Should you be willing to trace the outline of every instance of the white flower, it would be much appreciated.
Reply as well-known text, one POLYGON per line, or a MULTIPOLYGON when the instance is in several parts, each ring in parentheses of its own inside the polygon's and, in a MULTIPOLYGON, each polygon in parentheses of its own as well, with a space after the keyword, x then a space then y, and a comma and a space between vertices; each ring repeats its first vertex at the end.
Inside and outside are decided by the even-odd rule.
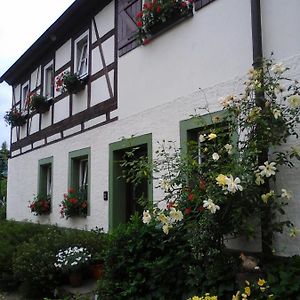
POLYGON ((300 95, 296 94, 297 95, 291 95, 288 99, 288 101, 292 108, 298 108, 300 105, 300 95))
POLYGON ((168 224, 168 220, 169 221, 167 217, 164 213, 160 213, 157 217, 157 220, 164 224, 168 224))
POLYGON ((162 228, 163 232, 167 235, 169 233, 169 229, 172 228, 172 225, 168 224, 164 224, 162 228))
POLYGON ((281 115, 281 110, 276 108, 272 110, 272 114, 273 113, 275 119, 278 119, 281 115))
POLYGON ((160 179, 160 184, 159 184, 162 189, 166 192, 169 192, 171 187, 170 181, 166 179, 160 179))
POLYGON ((295 146, 292 146, 291 149, 292 154, 297 155, 295 156, 300 156, 300 151, 299 147, 295 146))
POLYGON ((217 210, 220 210, 220 207, 217 205, 213 203, 212 199, 207 199, 209 200, 204 200, 203 203, 203 207, 207 209, 213 214, 215 214, 217 210))
POLYGON ((202 135, 201 133, 199 136, 199 141, 200 143, 204 142, 206 138, 206 134, 202 135))
POLYGON ((240 181, 241 182, 239 178, 237 177, 234 179, 232 175, 230 175, 226 177, 226 181, 227 189, 229 192, 234 193, 238 191, 238 190, 242 191, 243 189, 244 188, 240 185, 240 181))
POLYGON ((233 146, 229 144, 226 144, 224 147, 228 154, 231 155, 232 154, 233 146))
POLYGON ((260 173, 256 173, 255 175, 256 177, 255 182, 258 186, 264 184, 265 181, 264 180, 261 176, 260 173))
POLYGON ((290 237, 292 237, 293 238, 297 236, 299 232, 299 229, 295 228, 297 227, 292 227, 290 230, 290 235, 289 233, 290 237))
POLYGON ((281 189, 282 194, 281 195, 282 199, 283 198, 291 199, 292 198, 292 194, 285 189, 281 189))
POLYGON ((151 220, 151 216, 149 212, 149 210, 144 211, 146 210, 143 211, 143 216, 142 220, 144 224, 149 224, 151 220))
POLYGON ((274 196, 274 194, 275 194, 273 190, 269 190, 271 191, 265 194, 262 194, 261 197, 262 201, 267 204, 270 198, 274 196))
POLYGON ((265 163, 264 161, 264 165, 260 166, 259 165, 260 174, 262 177, 266 176, 264 177, 269 177, 273 175, 275 175, 276 167, 275 168, 276 163, 274 162, 269 163, 267 160, 265 163))
POLYGON ((219 157, 218 153, 213 153, 212 156, 213 160, 215 161, 219 160, 220 156, 219 157))
POLYGON ((183 219, 183 215, 181 211, 180 210, 176 210, 173 206, 170 211, 170 215, 171 219, 175 221, 175 222, 180 221, 183 219))
POLYGON ((285 72, 286 71, 286 67, 284 67, 284 66, 280 61, 279 63, 275 63, 271 68, 271 72, 272 70, 275 74, 279 74, 279 75, 285 72))
POLYGON ((228 95, 228 96, 221 98, 220 99, 220 104, 225 108, 233 104, 235 99, 235 96, 231 95, 228 95))
POLYGON ((210 133, 208 136, 208 140, 212 140, 218 137, 217 136, 215 133, 210 133))

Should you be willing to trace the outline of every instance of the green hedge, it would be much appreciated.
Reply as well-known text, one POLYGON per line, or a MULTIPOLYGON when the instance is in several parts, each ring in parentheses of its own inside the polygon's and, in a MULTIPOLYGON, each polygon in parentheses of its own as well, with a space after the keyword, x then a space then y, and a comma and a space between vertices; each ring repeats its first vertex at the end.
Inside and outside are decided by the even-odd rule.
POLYGON ((45 233, 38 235, 19 246, 14 257, 13 266, 14 275, 21 283, 20 287, 21 293, 27 297, 40 299, 38 298, 42 296, 50 296, 56 287, 60 285, 62 281, 62 273, 57 270, 54 266, 56 259, 56 255, 60 249, 64 249, 75 246, 86 247, 93 257, 98 257, 103 252, 105 245, 105 234, 86 231, 57 228, 51 228, 45 233))
POLYGON ((87 247, 93 258, 102 257, 106 246, 106 235, 101 230, 93 231, 87 231, 63 228, 55 226, 26 223, 11 221, 0 221, 0 290, 6 291, 19 289, 25 298, 34 299, 41 299, 47 296, 51 296, 54 288, 62 283, 62 274, 54 268, 55 256, 59 250, 73 246, 80 246, 87 247))
POLYGON ((18 284, 18 280, 14 276, 12 268, 13 256, 20 245, 34 236, 47 230, 47 226, 38 225, 31 223, 26 223, 11 221, 7 221, 1 220, 0 223, 0 281, 0 290, 10 290, 15 289, 18 284))

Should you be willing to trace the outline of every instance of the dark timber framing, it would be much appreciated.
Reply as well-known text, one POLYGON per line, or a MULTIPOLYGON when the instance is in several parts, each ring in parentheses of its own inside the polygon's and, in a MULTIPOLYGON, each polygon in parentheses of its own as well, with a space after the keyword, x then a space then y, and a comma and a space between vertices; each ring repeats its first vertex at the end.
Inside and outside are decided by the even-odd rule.
MULTIPOLYGON (((32 67, 28 66, 26 72, 14 71, 21 74, 17 76, 12 72, 23 58, 27 56, 27 51, 0 79, 0 81, 6 80, 9 83, 14 80, 13 85, 13 95, 19 82, 21 82, 20 89, 23 83, 29 81, 29 87, 31 84, 29 78, 31 78, 33 70, 38 70, 41 83, 35 84, 34 89, 29 91, 43 93, 43 72, 45 65, 52 60, 55 70, 55 51, 67 41, 71 40, 71 47, 70 60, 58 69, 54 71, 54 78, 66 70, 74 71, 76 39, 86 31, 88 35, 89 51, 88 74, 88 80, 86 88, 87 96, 81 99, 86 102, 86 109, 75 114, 73 108, 74 95, 68 95, 65 91, 52 99, 52 104, 49 112, 50 116, 50 123, 44 125, 42 121, 44 114, 38 114, 34 112, 27 111, 27 121, 24 126, 26 132, 20 127, 11 128, 11 158, 59 141, 117 120, 117 117, 111 118, 111 112, 117 109, 117 58, 116 15, 114 21, 114 27, 100 37, 94 17, 101 9, 111 1, 107 0, 100 4, 97 1, 91 0, 92 5, 91 12, 85 22, 78 25, 76 30, 72 30, 63 41, 57 41, 58 46, 50 49, 44 57, 32 62, 32 67), (92 106, 91 102, 92 90, 92 82, 104 76, 105 77, 109 93, 109 98, 105 99, 99 99, 99 103, 92 106), (65 101, 69 96, 68 113, 66 118, 55 123, 55 106, 60 101, 65 101), (102 44, 110 38, 114 38, 114 62, 107 64, 105 60, 102 44), (103 68, 92 75, 92 62, 93 52, 97 47, 100 52, 100 57, 103 68), (105 116, 92 126, 85 126, 86 122, 101 116, 105 116), (31 125, 34 116, 38 115, 37 124, 38 131, 32 132, 33 127, 31 125), (64 132, 70 129, 80 124, 80 129, 70 135, 64 132), (61 138, 48 141, 48 137, 59 134, 61 138), (94 29, 96 40, 92 44, 92 27, 94 29), (112 79, 108 76, 110 71, 114 71, 114 75, 112 79)), ((16 107, 21 108, 21 94, 22 90, 20 90, 20 99, 13 98, 12 107, 16 107)), ((28 51, 34 48, 39 39, 28 51)), ((84 1, 77 0, 76 3, 82 2, 82 6, 84 1)), ((67 17, 63 22, 68 22, 67 17)), ((39 52, 36 48, 34 51, 39 52)), ((49 31, 53 26, 48 29, 49 31)))

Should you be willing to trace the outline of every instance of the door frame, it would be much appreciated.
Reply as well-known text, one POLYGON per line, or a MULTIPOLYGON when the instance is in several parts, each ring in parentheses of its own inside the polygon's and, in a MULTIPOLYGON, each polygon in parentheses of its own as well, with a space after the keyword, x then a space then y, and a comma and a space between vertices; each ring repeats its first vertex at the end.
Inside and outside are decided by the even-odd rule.
MULTIPOLYGON (((124 193, 123 188, 125 187, 118 178, 119 174, 118 170, 118 166, 116 163, 116 157, 119 151, 124 150, 127 148, 138 147, 136 146, 146 145, 147 151, 148 162, 151 163, 152 161, 152 134, 151 133, 135 137, 134 137, 109 144, 109 229, 110 231, 115 228, 120 224, 123 223, 122 209, 124 209, 124 200, 122 204, 122 197, 124 197, 124 193)), ((148 180, 148 201, 153 201, 153 184, 152 180, 148 180)))

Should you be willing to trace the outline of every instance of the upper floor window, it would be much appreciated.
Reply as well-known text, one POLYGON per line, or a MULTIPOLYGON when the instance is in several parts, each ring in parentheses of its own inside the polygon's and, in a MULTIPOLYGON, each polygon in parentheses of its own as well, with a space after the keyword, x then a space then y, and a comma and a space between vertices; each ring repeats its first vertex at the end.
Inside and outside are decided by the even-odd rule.
POLYGON ((49 99, 53 98, 54 94, 54 69, 53 62, 51 62, 45 66, 44 71, 44 96, 47 98, 45 99, 49 99))
POLYGON ((28 96, 29 92, 29 82, 28 82, 24 84, 23 83, 21 90, 21 108, 25 108, 27 105, 28 96))
POLYGON ((78 38, 75 42, 75 70, 79 77, 85 77, 88 73, 88 49, 89 51, 88 42, 88 34, 85 33, 85 34, 78 38))

